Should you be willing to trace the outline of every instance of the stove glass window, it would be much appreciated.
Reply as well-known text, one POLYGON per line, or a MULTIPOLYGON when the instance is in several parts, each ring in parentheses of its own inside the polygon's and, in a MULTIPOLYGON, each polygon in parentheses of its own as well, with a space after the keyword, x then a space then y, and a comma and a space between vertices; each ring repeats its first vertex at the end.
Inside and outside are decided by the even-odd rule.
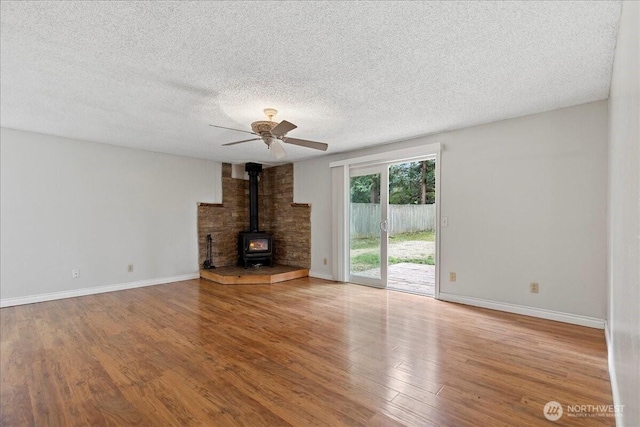
POLYGON ((250 239, 249 241, 248 248, 248 252, 253 252, 268 251, 269 249, 269 239, 265 238, 260 238, 256 239, 250 239))

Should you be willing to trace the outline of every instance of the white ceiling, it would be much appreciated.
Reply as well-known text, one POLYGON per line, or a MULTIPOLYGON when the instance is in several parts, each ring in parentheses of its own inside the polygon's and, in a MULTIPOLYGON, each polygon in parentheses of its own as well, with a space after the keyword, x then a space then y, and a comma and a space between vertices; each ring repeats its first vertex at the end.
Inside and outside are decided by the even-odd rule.
MULTIPOLYGON (((621 5, 619 1, 587 2, 34 2, 1 2, 1 126, 136 148, 229 162, 270 161, 266 147, 260 140, 225 148, 221 144, 251 137, 242 133, 211 128, 208 123, 249 130, 251 121, 264 119, 262 108, 273 107, 281 111, 278 117, 299 125, 289 136, 327 142, 334 153, 607 98, 621 5)), ((289 160, 298 160, 326 153, 288 145, 289 160)))

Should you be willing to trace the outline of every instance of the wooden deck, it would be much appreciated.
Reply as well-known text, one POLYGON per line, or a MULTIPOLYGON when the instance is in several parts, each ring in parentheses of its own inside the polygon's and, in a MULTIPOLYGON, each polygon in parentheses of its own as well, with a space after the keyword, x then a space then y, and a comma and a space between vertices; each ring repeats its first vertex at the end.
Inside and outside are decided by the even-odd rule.
POLYGON ((612 405, 604 334, 600 330, 444 302, 411 294, 305 278, 272 285, 222 286, 202 279, 0 309, 0 426, 93 426, 116 425, 165 426, 203 425, 212 426, 540 426, 593 426, 614 425, 614 418, 565 416, 553 423, 543 417, 544 403, 612 405))
MULTIPOLYGON (((419 294, 433 297, 435 294, 435 266, 431 265, 407 263, 393 264, 388 266, 388 289, 419 294)), ((378 268, 357 273, 365 276, 380 277, 380 269, 378 268)))
POLYGON ((431 265, 404 263, 388 265, 388 287, 389 289, 420 294, 433 297, 435 294, 435 266, 431 265))

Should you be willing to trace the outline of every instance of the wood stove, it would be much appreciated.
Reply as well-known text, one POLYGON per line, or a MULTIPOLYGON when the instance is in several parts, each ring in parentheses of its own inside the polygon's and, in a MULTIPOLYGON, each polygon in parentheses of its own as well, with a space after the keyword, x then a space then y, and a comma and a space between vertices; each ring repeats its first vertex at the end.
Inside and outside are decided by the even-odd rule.
POLYGON ((245 169, 249 174, 249 199, 250 227, 249 231, 240 232, 238 238, 238 244, 239 264, 246 268, 250 265, 254 266, 265 265, 273 266, 273 240, 271 236, 263 231, 259 231, 258 222, 258 177, 262 170, 262 165, 255 163, 246 163, 245 169))
POLYGON ((241 265, 246 268, 250 265, 267 265, 272 266, 272 259, 273 255, 272 244, 272 237, 266 233, 240 232, 238 239, 239 255, 241 265))

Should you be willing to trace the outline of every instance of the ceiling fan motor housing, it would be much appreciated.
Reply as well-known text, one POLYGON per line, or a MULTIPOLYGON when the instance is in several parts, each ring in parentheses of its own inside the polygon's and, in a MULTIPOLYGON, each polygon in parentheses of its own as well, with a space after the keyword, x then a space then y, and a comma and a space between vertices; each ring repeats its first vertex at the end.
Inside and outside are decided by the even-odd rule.
POLYGON ((274 127, 278 124, 277 122, 267 121, 256 121, 251 124, 252 131, 260 135, 264 136, 264 134, 271 135, 271 132, 274 127))

